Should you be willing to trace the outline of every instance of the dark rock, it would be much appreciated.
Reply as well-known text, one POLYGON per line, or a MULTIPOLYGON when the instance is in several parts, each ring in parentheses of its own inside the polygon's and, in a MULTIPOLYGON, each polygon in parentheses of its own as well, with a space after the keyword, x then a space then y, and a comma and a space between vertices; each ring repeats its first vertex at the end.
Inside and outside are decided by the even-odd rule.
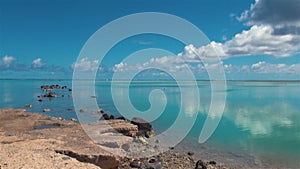
POLYGON ((195 153, 190 151, 187 153, 189 156, 193 156, 194 154, 195 153))
POLYGON ((44 101, 42 99, 38 99, 39 103, 40 102, 44 101))
POLYGON ((88 111, 84 109, 81 109, 78 111, 82 113, 88 111))
POLYGON ((201 160, 198 160, 196 164, 195 169, 207 169, 207 164, 201 160))
POLYGON ((54 92, 50 92, 46 94, 45 93, 44 97, 49 97, 50 98, 57 97, 57 94, 54 92))
POLYGON ((131 123, 138 126, 138 136, 145 136, 147 138, 154 136, 154 131, 151 124, 145 120, 141 118, 137 117, 133 117, 135 118, 132 118, 131 123))
POLYGON ((152 158, 143 162, 140 168, 141 169, 161 169, 162 167, 162 159, 161 159, 157 157, 152 157, 152 158))
POLYGON ((101 115, 103 116, 99 119, 102 120, 109 120, 110 118, 108 114, 105 113, 101 115))
POLYGON ((126 120, 125 117, 121 116, 122 117, 118 117, 115 119, 126 120))
POLYGON ((215 162, 217 161, 210 161, 209 164, 214 165, 218 164, 215 162))
POLYGON ((133 160, 135 161, 130 162, 129 166, 130 164, 130 167, 135 168, 140 168, 141 166, 141 162, 137 160, 133 160))
POLYGON ((114 119, 116 118, 112 115, 110 115, 109 119, 114 119))
POLYGON ((174 150, 174 147, 169 147, 170 150, 174 150))
POLYGON ((69 90, 68 88, 68 91, 72 91, 71 87, 69 90))

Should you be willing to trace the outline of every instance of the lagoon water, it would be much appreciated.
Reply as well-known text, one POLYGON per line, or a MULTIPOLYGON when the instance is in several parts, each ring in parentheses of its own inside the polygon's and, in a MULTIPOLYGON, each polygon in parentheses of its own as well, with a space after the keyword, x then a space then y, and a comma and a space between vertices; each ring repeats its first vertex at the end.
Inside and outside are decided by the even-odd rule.
MULTIPOLYGON (((227 90, 215 92, 226 92, 227 95, 225 109, 221 120, 215 132, 209 140, 203 144, 198 144, 198 138, 204 122, 207 117, 210 104, 211 94, 210 81, 197 81, 200 97, 200 106, 195 106, 192 100, 185 100, 185 103, 192 103, 181 105, 181 92, 188 92, 189 90, 181 91, 177 84, 171 81, 159 82, 153 82, 137 81, 130 84, 128 95, 132 104, 137 110, 144 111, 150 108, 149 95, 153 90, 158 89, 164 92, 165 95, 161 95, 154 97, 157 102, 167 101, 165 108, 158 118, 152 122, 154 128, 157 134, 159 134, 171 127, 179 113, 180 107, 187 115, 196 119, 194 126, 180 145, 178 149, 191 150, 195 151, 200 157, 214 159, 225 163, 229 163, 237 160, 251 167, 252 163, 263 163, 264 168, 272 168, 280 165, 291 168, 300 168, 300 82, 294 81, 231 81, 227 82, 227 90)), ((43 102, 38 102, 37 96, 44 93, 40 88, 41 85, 54 84, 72 86, 72 81, 68 80, 0 80, 0 108, 23 108, 27 104, 33 104, 32 108, 26 110, 32 112, 38 112, 49 115, 69 119, 77 116, 75 111, 66 109, 73 108, 73 99, 67 96, 72 93, 66 90, 60 90, 56 92, 66 96, 52 99, 44 99, 43 102), (42 113, 43 108, 50 108, 52 112, 42 113)), ((116 116, 120 113, 116 107, 112 98, 110 82, 100 81, 95 81, 95 89, 96 99, 99 107, 116 116)), ((126 87, 123 82, 118 82, 118 92, 122 95, 122 91, 126 92, 126 87)), ((126 110, 122 113, 126 118, 126 110)), ((89 105, 82 107, 88 109, 89 105)), ((86 89, 90 86, 82 86, 86 89)), ((185 88, 189 88, 188 83, 185 88)))

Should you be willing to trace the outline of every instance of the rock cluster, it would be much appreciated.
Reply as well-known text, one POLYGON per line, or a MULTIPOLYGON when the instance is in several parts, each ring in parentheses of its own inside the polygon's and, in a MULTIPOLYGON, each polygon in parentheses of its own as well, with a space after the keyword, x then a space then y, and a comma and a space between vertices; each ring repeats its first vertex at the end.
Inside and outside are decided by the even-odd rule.
MULTIPOLYGON (((188 168, 195 169, 225 169, 225 167, 214 161, 208 161, 196 160, 193 153, 189 152, 185 154, 177 152, 173 149, 158 155, 145 158, 132 158, 122 157, 111 153, 105 150, 125 151, 131 148, 135 141, 139 140, 143 142, 138 134, 140 129, 152 128, 151 124, 146 124, 140 120, 143 124, 133 124, 127 120, 118 119, 102 120, 82 126, 76 123, 35 113, 28 113, 23 109, 0 109, 0 166, 7 168, 86 168, 118 169, 129 169, 133 168, 146 169, 154 169, 169 168, 184 169, 188 168), (87 135, 94 137, 97 139, 91 140, 87 135)), ((140 154, 144 150, 136 149, 135 153, 140 154)), ((145 150, 150 151, 150 148, 145 150)))

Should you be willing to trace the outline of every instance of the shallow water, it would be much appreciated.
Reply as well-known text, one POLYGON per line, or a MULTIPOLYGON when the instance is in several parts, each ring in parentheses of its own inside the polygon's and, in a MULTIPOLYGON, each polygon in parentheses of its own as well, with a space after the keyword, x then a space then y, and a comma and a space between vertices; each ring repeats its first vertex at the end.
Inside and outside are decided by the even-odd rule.
MULTIPOLYGON (((186 85, 180 89, 175 82, 134 82, 130 84, 128 97, 135 108, 140 111, 147 111, 151 106, 149 99, 149 95, 155 88, 160 90, 165 94, 155 93, 152 98, 154 103, 158 105, 166 103, 165 108, 152 123, 158 135, 159 134, 170 128, 178 116, 181 109, 187 116, 196 119, 195 123, 185 139, 180 145, 185 150, 189 149, 198 152, 206 152, 201 154, 207 156, 226 162, 232 158, 236 159, 241 158, 254 163, 266 163, 265 167, 270 168, 280 165, 296 168, 300 168, 300 82, 257 82, 237 82, 229 81, 227 84, 227 90, 214 92, 226 92, 227 96, 225 110, 217 129, 204 145, 198 143, 198 138, 204 122, 208 115, 211 96, 210 82, 206 81, 199 81, 197 88, 200 93, 200 106, 194 105, 193 93, 189 93, 192 89, 190 90, 189 82, 185 82, 186 85), (181 104, 182 97, 186 100, 181 104), (204 151, 205 147, 210 150, 204 151), (213 147, 212 150, 207 147, 213 147), (220 151, 220 153, 211 153, 220 151)), ((27 104, 33 104, 33 108, 27 110, 30 111, 68 119, 76 117, 75 111, 66 109, 74 107, 72 98, 66 97, 71 93, 66 90, 58 90, 56 91, 66 96, 52 99, 44 99, 43 102, 38 102, 37 96, 43 94, 40 88, 41 85, 50 84, 56 84, 72 86, 72 82, 67 80, 0 80, 0 108, 12 107, 15 108, 23 108, 27 104), (41 112, 46 108, 50 108, 52 112, 41 112)), ((113 100, 111 92, 111 86, 109 82, 96 81, 95 88, 96 100, 99 107, 117 116, 121 113, 124 117, 133 112, 126 112, 127 107, 123 108, 122 112, 118 112, 113 100)), ((125 82, 118 82, 116 86, 116 96, 126 99, 127 93, 125 82)), ((84 90, 91 87, 82 82, 82 90, 84 90)), ((82 109, 89 109, 91 106, 88 101, 82 109)), ((92 116, 89 120, 98 120, 98 117, 92 116)), ((85 94, 90 92, 81 91, 85 94)), ((88 99, 95 99, 89 96, 88 99)), ((132 110, 128 107, 128 111, 132 110)), ((181 125, 185 125, 184 121, 181 125)))

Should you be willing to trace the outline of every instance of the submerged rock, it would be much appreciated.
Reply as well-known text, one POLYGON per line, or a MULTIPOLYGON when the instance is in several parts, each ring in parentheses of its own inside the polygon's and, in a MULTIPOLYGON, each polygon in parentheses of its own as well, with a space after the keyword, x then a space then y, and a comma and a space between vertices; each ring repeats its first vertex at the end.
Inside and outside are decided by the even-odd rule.
POLYGON ((43 112, 50 112, 52 110, 50 109, 43 109, 43 112))

